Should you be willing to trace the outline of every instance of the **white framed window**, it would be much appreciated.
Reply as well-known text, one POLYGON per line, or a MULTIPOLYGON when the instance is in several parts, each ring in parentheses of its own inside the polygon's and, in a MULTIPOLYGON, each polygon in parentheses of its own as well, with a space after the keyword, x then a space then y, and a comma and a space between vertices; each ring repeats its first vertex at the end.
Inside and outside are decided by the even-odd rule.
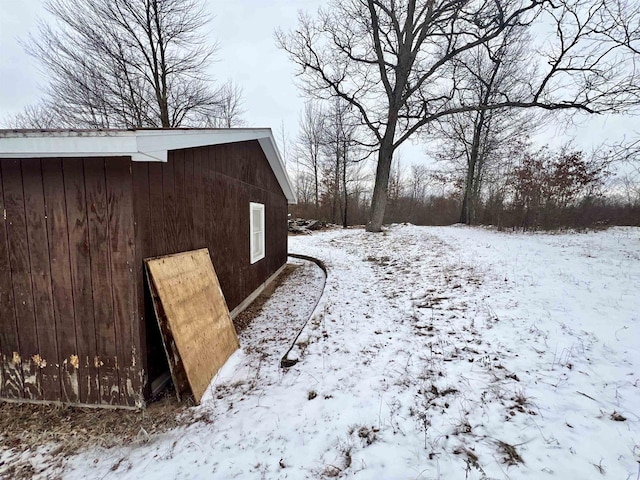
POLYGON ((250 202, 250 263, 253 264, 265 257, 265 221, 264 204, 250 202))

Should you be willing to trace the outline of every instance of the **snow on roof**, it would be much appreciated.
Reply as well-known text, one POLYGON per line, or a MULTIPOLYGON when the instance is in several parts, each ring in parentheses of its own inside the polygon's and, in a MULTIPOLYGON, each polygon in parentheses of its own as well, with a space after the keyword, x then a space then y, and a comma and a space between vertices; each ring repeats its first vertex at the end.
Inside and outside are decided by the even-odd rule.
POLYGON ((113 129, 85 130, 0 130, 0 158, 88 157, 93 156, 130 156, 133 161, 167 162, 168 151, 196 147, 254 140, 258 141, 289 203, 296 203, 295 193, 270 128, 197 129, 177 129, 139 129, 117 130, 113 129))

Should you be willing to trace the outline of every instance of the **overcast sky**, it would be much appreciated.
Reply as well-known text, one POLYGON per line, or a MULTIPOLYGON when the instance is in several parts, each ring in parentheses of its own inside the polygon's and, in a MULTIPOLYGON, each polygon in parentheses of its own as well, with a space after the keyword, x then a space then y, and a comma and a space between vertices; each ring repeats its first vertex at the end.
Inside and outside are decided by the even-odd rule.
MULTIPOLYGON (((295 130, 298 116, 302 101, 293 83, 294 68, 284 53, 275 47, 274 32, 277 27, 289 29, 296 25, 297 12, 300 8, 315 11, 323 1, 319 0, 217 0, 205 2, 215 16, 209 30, 213 41, 217 41, 220 47, 211 70, 212 76, 221 83, 230 78, 243 89, 247 123, 251 126, 268 126, 277 131, 284 120, 286 130, 295 130)), ((42 0, 0 0, 0 117, 20 111, 26 104, 36 102, 40 97, 40 91, 47 82, 46 77, 39 71, 37 61, 25 53, 19 41, 36 31, 38 17, 48 18, 42 0)))
MULTIPOLYGON (((279 27, 288 30, 296 27, 298 10, 316 11, 319 6, 327 2, 320 0, 211 0, 206 3, 215 16, 210 28, 212 40, 217 40, 220 46, 212 71, 213 77, 221 82, 230 79, 243 88, 245 116, 248 126, 272 127, 280 144, 282 124, 287 135, 293 140, 296 134, 297 124, 303 101, 293 82, 294 68, 284 52, 275 47, 274 30, 279 27)), ((37 18, 46 16, 41 0, 0 0, 0 118, 19 111, 27 104, 36 102, 47 79, 39 70, 36 61, 25 53, 18 41, 36 30, 37 18)), ((602 117, 581 123, 580 128, 572 128, 567 132, 581 148, 588 149, 605 140, 618 140, 633 134, 636 120, 602 117)), ((423 146, 411 145, 402 152, 403 163, 423 162, 426 157, 423 146)), ((537 137, 539 143, 562 143, 555 128, 550 128, 537 137)))

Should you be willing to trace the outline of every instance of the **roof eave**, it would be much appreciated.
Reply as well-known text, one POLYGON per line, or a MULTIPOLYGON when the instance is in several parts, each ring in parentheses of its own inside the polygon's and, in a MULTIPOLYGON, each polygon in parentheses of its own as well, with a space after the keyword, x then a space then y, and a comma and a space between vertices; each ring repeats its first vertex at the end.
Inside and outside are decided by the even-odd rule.
POLYGON ((39 131, 3 131, 0 137, 0 158, 94 157, 105 156, 129 156, 134 161, 167 162, 168 151, 197 147, 254 140, 258 141, 278 181, 289 204, 296 204, 297 198, 270 128, 248 129, 164 129, 75 131, 71 130, 39 131))

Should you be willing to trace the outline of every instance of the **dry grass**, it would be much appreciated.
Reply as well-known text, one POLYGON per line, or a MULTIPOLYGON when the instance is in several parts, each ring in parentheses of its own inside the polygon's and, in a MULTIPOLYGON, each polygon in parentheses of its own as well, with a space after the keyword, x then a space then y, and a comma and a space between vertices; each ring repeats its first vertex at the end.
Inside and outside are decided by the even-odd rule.
MULTIPOLYGON (((14 459, 19 458, 19 454, 49 445, 49 465, 59 465, 66 457, 80 452, 87 448, 97 446, 108 448, 118 445, 147 442, 154 436, 183 424, 190 423, 194 420, 188 413, 188 404, 177 402, 173 392, 168 392, 163 398, 150 404, 145 410, 132 410, 72 407, 56 405, 34 404, 0 403, 0 450, 9 451, 15 454, 14 459)), ((28 460, 12 460, 9 465, 0 464, 0 477, 19 479, 32 477, 34 472, 28 460)))
POLYGON ((524 463, 524 461, 517 451, 514 445, 509 444, 505 442, 497 440, 496 443, 498 449, 503 455, 502 461, 506 464, 512 466, 522 463, 524 463))
POLYGON ((481 478, 486 478, 486 475, 480 464, 478 455, 474 451, 463 446, 460 446, 453 450, 453 454, 459 455, 463 458, 466 464, 465 475, 465 479, 468 479, 472 469, 479 471, 482 475, 481 478))
POLYGON ((619 421, 621 422, 626 421, 626 417, 616 411, 615 411, 611 414, 610 418, 615 421, 619 421))

